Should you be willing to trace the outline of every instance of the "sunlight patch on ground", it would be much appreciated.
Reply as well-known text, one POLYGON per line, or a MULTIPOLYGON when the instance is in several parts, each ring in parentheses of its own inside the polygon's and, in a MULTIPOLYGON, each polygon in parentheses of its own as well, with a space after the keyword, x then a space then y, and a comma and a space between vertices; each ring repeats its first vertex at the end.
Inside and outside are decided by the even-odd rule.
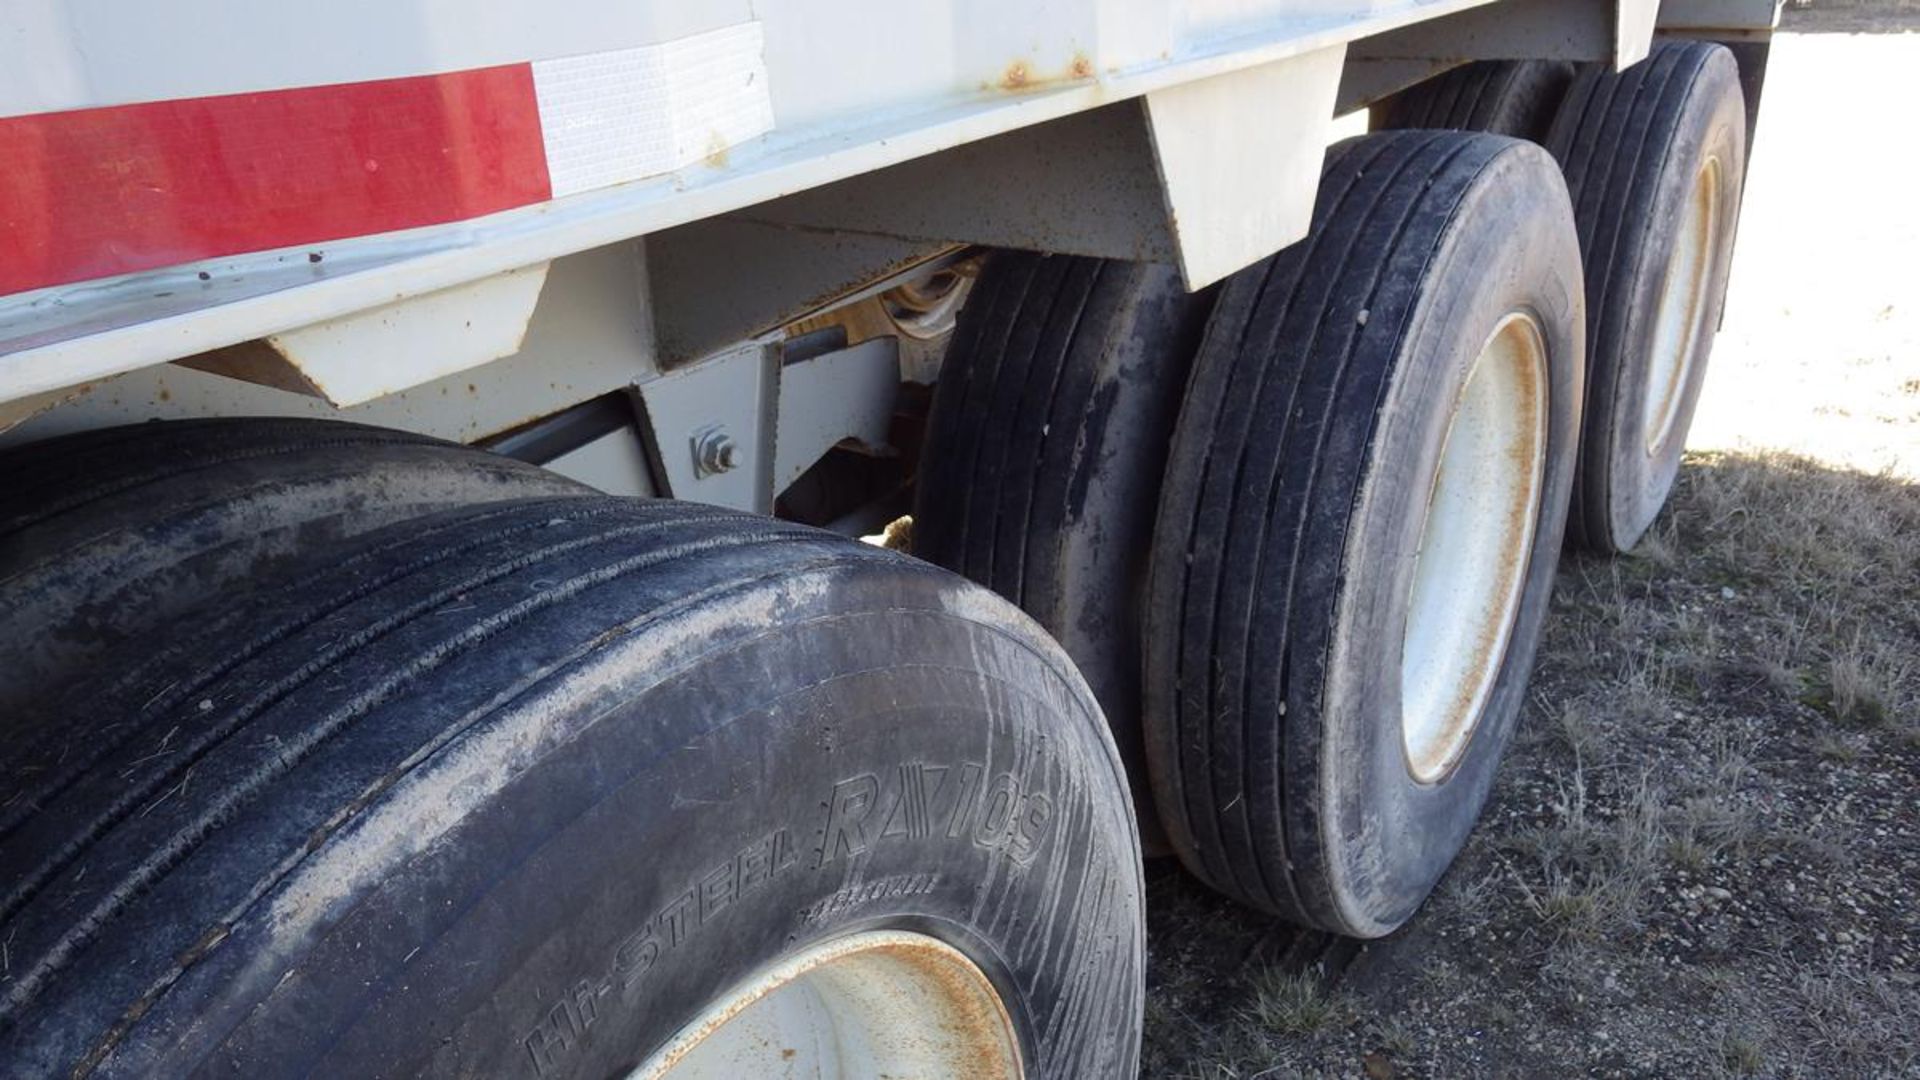
POLYGON ((1744 209, 1727 314, 1689 442, 1696 449, 1779 449, 1843 467, 1920 479, 1920 236, 1920 215, 1912 212, 1920 148, 1899 113, 1920 95, 1920 41, 1909 35, 1782 35, 1775 44, 1744 209))

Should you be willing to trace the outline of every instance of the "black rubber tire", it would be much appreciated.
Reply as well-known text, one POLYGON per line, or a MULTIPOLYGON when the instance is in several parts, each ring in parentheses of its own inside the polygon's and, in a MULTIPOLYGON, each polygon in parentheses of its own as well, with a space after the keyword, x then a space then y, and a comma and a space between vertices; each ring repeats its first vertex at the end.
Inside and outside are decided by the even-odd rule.
POLYGON ((1165 852, 1149 799, 1140 728, 1140 612, 1155 510, 1168 444, 1212 294, 1189 295, 1172 266, 1002 251, 986 264, 956 330, 936 389, 916 488, 913 553, 991 588, 1029 613, 1065 647, 1096 694, 1125 762, 1149 852, 1165 852))
POLYGON ((1460 66, 1374 104, 1371 111, 1371 126, 1374 131, 1409 129, 1439 129, 1484 132, 1544 143, 1577 69, 1571 62, 1529 60, 1525 61, 1479 61, 1460 66))
POLYGON ((183 619, 170 654, 127 666, 70 717, 91 762, 0 841, 9 980, 0 984, 0 1054, 10 1076, 622 1076, 714 997, 788 951, 859 929, 906 928, 951 942, 992 977, 1021 1035, 1031 1077, 1132 1076, 1143 1009, 1140 859, 1118 759, 1090 695, 1061 650, 1010 605, 935 567, 804 527, 691 504, 578 496, 457 509, 371 533, 240 604, 183 619))
POLYGON ((36 716, 71 678, 88 674, 88 661, 119 641, 150 634, 178 612, 239 587, 320 544, 449 506, 507 498, 578 493, 591 490, 537 467, 428 437, 356 424, 318 420, 241 418, 150 423, 81 433, 27 445, 0 456, 8 483, 0 496, 0 647, 9 660, 0 675, 0 716, 36 716))
POLYGON ((1568 535, 1577 546, 1604 554, 1630 550, 1656 519, 1675 481, 1724 303, 1746 163, 1746 111, 1736 62, 1725 46, 1702 42, 1657 42, 1649 59, 1616 75, 1590 70, 1576 79, 1547 142, 1567 175, 1585 259, 1589 353, 1589 385, 1581 465, 1574 496, 1568 535), (1709 159, 1720 162, 1717 230, 1692 343, 1694 360, 1679 381, 1677 409, 1664 437, 1649 428, 1646 412, 1651 386, 1660 300, 1692 185, 1709 159))
POLYGON ((1564 186, 1550 157, 1538 146, 1495 136, 1415 131, 1362 136, 1330 150, 1310 238, 1228 280, 1214 309, 1175 436, 1156 529, 1147 613, 1146 734, 1157 805, 1174 846, 1192 872, 1235 899, 1308 925, 1358 938, 1385 935, 1411 916, 1463 844, 1484 803, 1521 705, 1557 561, 1578 433, 1582 363, 1579 265, 1564 186), (1546 451, 1538 516, 1514 624, 1487 703, 1456 766, 1433 785, 1414 781, 1401 738, 1400 669, 1414 559, 1454 401, 1495 326, 1511 311, 1533 314, 1547 349, 1546 451))

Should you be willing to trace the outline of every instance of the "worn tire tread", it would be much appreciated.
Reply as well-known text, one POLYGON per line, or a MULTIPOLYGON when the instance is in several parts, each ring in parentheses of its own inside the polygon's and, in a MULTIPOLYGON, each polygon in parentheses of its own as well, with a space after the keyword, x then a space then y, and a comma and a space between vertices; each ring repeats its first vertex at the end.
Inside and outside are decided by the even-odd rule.
POLYGON ((1566 61, 1479 61, 1460 66, 1374 104, 1372 111, 1372 130, 1435 129, 1487 132, 1544 143, 1561 101, 1575 76, 1576 66, 1566 61))

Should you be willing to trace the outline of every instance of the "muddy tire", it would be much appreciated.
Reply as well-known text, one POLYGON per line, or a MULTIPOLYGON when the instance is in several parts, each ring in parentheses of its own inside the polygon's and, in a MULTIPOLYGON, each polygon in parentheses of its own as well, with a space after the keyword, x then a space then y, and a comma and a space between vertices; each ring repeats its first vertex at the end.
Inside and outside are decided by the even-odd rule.
POLYGON ((31 444, 0 455, 8 482, 0 500, 0 650, 9 660, 0 675, 0 714, 36 715, 73 675, 115 643, 150 633, 177 613, 271 572, 306 549, 402 519, 461 504, 590 490, 545 470, 425 436, 354 424, 313 420, 245 418, 151 423, 82 433, 31 444))
POLYGON ((88 762, 0 840, 0 937, 9 943, 10 979, 0 986, 0 1054, 11 1076, 309 1075, 602 1077, 712 1054, 743 1054, 722 1075, 773 1075, 829 1046, 895 1075, 934 1075, 958 1053, 984 1076, 1016 1052, 1034 1077, 1131 1076, 1142 1018, 1142 926, 1137 843, 1116 755, 1090 695, 1061 651, 1009 605, 937 568, 799 526, 690 504, 577 496, 462 509, 403 523, 351 542, 239 605, 183 619, 171 652, 124 665, 69 717, 88 762), (804 986, 729 1038, 676 1040, 710 1006, 804 986), (824 1033, 793 1017, 847 1019, 824 1033))
POLYGON ((1479 61, 1451 70, 1372 106, 1372 130, 1437 129, 1484 132, 1544 143, 1575 73, 1575 66, 1567 61, 1479 61))
POLYGON ((1574 82, 1547 143, 1565 169, 1585 257, 1589 354, 1589 387, 1582 455, 1569 527, 1574 544, 1600 553, 1628 551, 1651 525, 1672 490, 1723 307, 1746 160, 1746 115, 1737 66, 1728 49, 1707 42, 1658 42, 1650 59, 1616 75, 1590 70, 1574 82))
MULTIPOLYGON (((961 318, 934 396, 927 445, 915 489, 913 553, 968 577, 1021 606, 1064 646, 1094 690, 1126 762, 1140 819, 1152 821, 1140 731, 1140 605, 1167 446, 1211 295, 1189 295, 1174 268, 1153 264, 1004 252, 989 261, 961 318)), ((1144 827, 1150 850, 1162 849, 1156 824, 1144 827)))
POLYGON ((1147 613, 1146 734, 1156 801, 1173 845, 1194 874, 1241 901, 1315 927, 1360 938, 1385 935, 1412 915, 1460 848, 1483 806, 1522 701, 1553 577, 1573 468, 1582 388, 1579 264, 1564 187, 1551 158, 1537 146, 1499 137, 1422 131, 1368 135, 1330 150, 1310 237, 1227 281, 1214 308, 1173 443, 1156 530, 1147 613))

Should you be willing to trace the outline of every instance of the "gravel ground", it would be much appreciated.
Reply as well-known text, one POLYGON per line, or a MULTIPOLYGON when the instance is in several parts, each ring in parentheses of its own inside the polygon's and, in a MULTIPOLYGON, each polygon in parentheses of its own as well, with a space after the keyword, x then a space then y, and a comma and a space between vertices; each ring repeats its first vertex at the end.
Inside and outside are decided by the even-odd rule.
MULTIPOLYGON (((1483 824, 1431 903, 1401 935, 1361 947, 1303 934, 1214 898, 1171 863, 1150 866, 1148 1076, 1240 1078, 1306 1076, 1920 1076, 1920 486, 1920 285, 1908 265, 1920 242, 1909 137, 1895 138, 1876 102, 1920 100, 1920 35, 1815 33, 1778 39, 1728 314, 1687 465, 1666 517, 1632 558, 1566 560, 1527 718, 1483 824)), ((1788 15, 1803 30, 1920 23, 1920 4, 1823 5, 1788 15)))

